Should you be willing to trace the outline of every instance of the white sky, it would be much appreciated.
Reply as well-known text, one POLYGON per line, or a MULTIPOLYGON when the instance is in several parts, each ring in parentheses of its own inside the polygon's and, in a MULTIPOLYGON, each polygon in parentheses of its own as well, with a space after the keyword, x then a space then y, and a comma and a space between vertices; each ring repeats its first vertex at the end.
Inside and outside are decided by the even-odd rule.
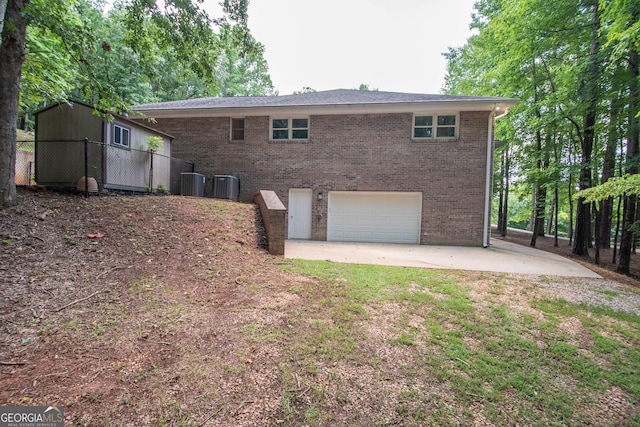
POLYGON ((265 55, 274 85, 283 96, 307 86, 317 90, 356 88, 362 83, 383 91, 419 93, 439 93, 444 83, 446 60, 441 54, 450 46, 462 46, 471 34, 469 27, 474 0, 252 0, 249 7, 249 26, 254 37, 266 47, 265 55))
MULTIPOLYGON (((442 54, 449 47, 461 47, 471 34, 469 26, 475 0, 251 0, 249 7, 249 27, 253 36, 265 46, 265 54, 274 86, 282 96, 305 87, 321 90, 357 88, 362 82, 382 91, 418 93, 440 93, 444 82, 446 61, 442 54)), ((205 0, 205 9, 211 10, 220 0, 205 0)))

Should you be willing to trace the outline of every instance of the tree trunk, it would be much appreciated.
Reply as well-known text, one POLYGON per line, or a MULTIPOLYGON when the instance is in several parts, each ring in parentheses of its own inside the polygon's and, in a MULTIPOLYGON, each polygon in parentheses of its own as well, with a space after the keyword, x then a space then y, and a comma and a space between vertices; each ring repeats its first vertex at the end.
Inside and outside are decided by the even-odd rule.
POLYGON ((600 235, 601 213, 600 211, 596 209, 595 215, 596 219, 595 238, 596 243, 594 261, 595 264, 598 265, 600 264, 600 246, 601 248, 600 235))
POLYGON ((534 210, 535 216, 533 225, 532 236, 530 246, 535 247, 537 240, 537 236, 544 236, 545 209, 546 205, 546 188, 538 183, 537 187, 534 210))
MULTIPOLYGON (((636 116, 638 112, 638 105, 640 101, 640 93, 638 85, 639 74, 638 51, 632 48, 629 59, 631 75, 629 86, 629 128, 627 152, 627 172, 630 174, 638 174, 638 169, 637 160, 639 152, 640 138, 638 120, 636 116)), ((632 228, 636 215, 636 210, 637 198, 635 194, 627 197, 624 203, 624 211, 622 225, 622 232, 620 248, 620 257, 617 271, 624 274, 629 274, 630 270, 631 252, 633 243, 634 235, 632 228)))
MULTIPOLYGON (((617 124, 618 124, 619 106, 617 100, 611 100, 610 120, 608 132, 607 143, 603 165, 602 174, 602 183, 607 182, 610 178, 614 176, 615 166, 615 157, 618 139, 617 124)), ((601 248, 608 249, 610 248, 613 207, 613 198, 611 197, 600 202, 600 242, 601 248)))
MULTIPOLYGON (((554 233, 553 231, 554 239, 554 247, 558 247, 558 235, 559 197, 560 175, 560 174, 556 172, 555 176, 553 212, 554 210, 554 233)), ((555 165, 559 165, 560 163, 557 141, 554 141, 553 148, 555 165)))
MULTIPOLYGON (((568 183, 568 190, 569 212, 568 235, 569 243, 572 247, 574 230, 573 229, 574 209, 573 194, 572 189, 573 185, 573 173, 569 170, 568 183)), ((570 159, 570 163, 573 163, 571 153, 571 151, 569 157, 570 159)), ((571 144, 569 144, 569 150, 571 150, 571 144)))
POLYGON ((505 181, 504 186, 504 196, 503 219, 502 228, 500 231, 502 237, 506 237, 507 233, 508 219, 508 207, 509 191, 510 179, 509 181, 510 173, 510 167, 509 148, 505 152, 505 172, 504 177, 505 181))
POLYGON ((617 270, 619 273, 626 274, 630 274, 630 263, 634 234, 631 228, 635 219, 635 210, 637 198, 634 194, 624 199, 624 209, 622 225, 622 231, 620 247, 619 262, 617 270))
MULTIPOLYGON (((545 236, 545 221, 546 213, 545 215, 547 196, 547 178, 545 182, 540 184, 538 190, 536 221, 537 221, 536 228, 539 236, 545 236)), ((538 147, 539 148, 541 161, 539 162, 540 168, 539 166, 540 171, 548 171, 550 161, 549 154, 549 150, 548 150, 552 143, 551 134, 547 134, 545 137, 545 143, 543 147, 541 143, 538 147)))
MULTIPOLYGON (((589 68, 586 83, 587 87, 586 96, 587 108, 584 118, 584 134, 580 141, 582 150, 579 189, 583 190, 591 187, 592 180, 591 161, 593 147, 595 136, 595 128, 597 116, 598 92, 599 70, 598 53, 600 49, 599 37, 600 21, 598 10, 598 2, 592 5, 593 14, 592 21, 592 40, 589 55, 589 68)), ((590 204, 584 204, 584 198, 579 198, 577 203, 576 224, 572 253, 579 256, 588 255, 588 250, 591 240, 591 213, 590 204)))
POLYGON ((554 210, 555 214, 554 223, 554 247, 558 247, 558 222, 559 200, 559 190, 557 184, 554 191, 554 204, 555 208, 554 210))
POLYGON ((539 185, 537 194, 536 213, 536 224, 534 228, 537 230, 537 236, 544 236, 545 234, 546 205, 547 194, 547 190, 545 185, 539 185))
POLYGON ((600 247, 604 249, 611 249, 611 230, 612 224, 613 202, 613 198, 609 198, 600 202, 599 206, 600 216, 599 237, 600 235, 600 247))
POLYGON ((153 158, 154 154, 153 151, 149 151, 150 159, 149 179, 149 192, 152 193, 153 193, 153 158))
POLYGON ((0 0, 0 34, 2 34, 4 24, 4 20, 7 3, 7 0, 0 0))
MULTIPOLYGON (((532 237, 530 242, 530 246, 535 247, 538 235, 544 235, 544 222, 546 198, 546 188, 541 184, 542 164, 542 136, 540 128, 536 128, 535 135, 537 155, 536 166, 538 173, 534 183, 533 193, 532 220, 531 228, 532 233, 532 237)), ((534 58, 532 69, 534 89, 535 117, 541 122, 541 112, 538 104, 538 87, 536 79, 536 62, 534 58)))
MULTIPOLYGON (((548 235, 552 235, 553 225, 554 224, 555 208, 556 203, 557 191, 554 191, 550 205, 550 209, 549 214, 547 221, 545 234, 548 235)), ((555 190, 557 190, 557 186, 556 185, 555 190)))
POLYGON ((632 248, 632 254, 636 254, 637 245, 638 241, 639 234, 637 231, 637 225, 639 224, 640 218, 640 198, 636 197, 636 214, 634 224, 635 224, 634 231, 634 236, 632 248))
POLYGON ((25 111, 23 115, 20 117, 19 124, 19 129, 26 131, 28 130, 28 124, 29 116, 27 111, 25 111))
POLYGON ((17 124, 20 86, 20 80, 25 53, 26 22, 22 15, 22 11, 30 0, 8 0, 6 7, 4 25, 2 35, 2 43, 0 49, 0 194, 0 209, 16 203, 15 171, 16 149, 16 128, 17 124))
POLYGON ((533 232, 535 227, 536 222, 535 220, 536 216, 536 212, 537 202, 536 204, 537 196, 537 185, 538 184, 534 183, 531 188, 531 212, 529 218, 528 231, 533 232))
POLYGON ((497 231, 499 232, 502 230, 504 218, 503 208, 504 204, 504 179, 505 165, 506 149, 502 156, 502 161, 500 162, 501 170, 501 178, 499 184, 498 183, 499 189, 498 213, 497 226, 497 231))
MULTIPOLYGON (((572 253, 579 256, 588 255, 589 238, 591 222, 591 213, 590 204, 584 202, 584 198, 578 198, 576 209, 576 218, 572 253)), ((591 171, 588 165, 591 157, 590 151, 585 151, 586 146, 583 145, 583 152, 581 170, 580 174, 579 189, 583 190, 590 187, 591 179, 591 171)))
POLYGON ((618 200, 616 214, 616 227, 614 237, 614 243, 612 261, 613 264, 616 264, 617 260, 618 250, 618 239, 620 231, 621 221, 620 222, 621 216, 621 208, 623 197, 618 197, 618 200))

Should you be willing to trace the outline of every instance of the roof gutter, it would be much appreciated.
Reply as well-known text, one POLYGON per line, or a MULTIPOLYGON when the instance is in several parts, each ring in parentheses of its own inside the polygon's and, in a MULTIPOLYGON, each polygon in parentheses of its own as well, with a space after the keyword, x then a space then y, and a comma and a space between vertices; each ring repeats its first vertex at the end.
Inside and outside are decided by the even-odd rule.
MULTIPOLYGON (((153 118, 208 117, 253 116, 302 114, 308 115, 345 114, 405 113, 409 112, 432 111, 441 113, 445 112, 466 111, 490 111, 496 105, 495 101, 482 100, 478 101, 468 100, 436 100, 438 101, 418 102, 355 104, 296 105, 235 106, 179 108, 155 109, 134 106, 134 111, 153 118)), ((507 99, 503 102, 508 104, 509 100, 507 99)))
POLYGON ((488 118, 488 131, 486 153, 486 164, 485 187, 485 201, 484 210, 483 233, 483 247, 486 248, 489 246, 489 232, 491 212, 491 200, 492 190, 491 186, 492 180, 493 140, 493 127, 495 118, 504 115, 506 112, 496 115, 500 110, 500 106, 496 103, 488 118))

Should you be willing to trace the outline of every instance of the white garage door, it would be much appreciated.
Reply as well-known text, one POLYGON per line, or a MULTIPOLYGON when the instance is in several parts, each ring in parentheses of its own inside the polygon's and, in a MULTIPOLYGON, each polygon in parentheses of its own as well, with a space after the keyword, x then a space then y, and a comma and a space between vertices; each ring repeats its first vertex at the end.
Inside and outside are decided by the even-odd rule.
POLYGON ((379 242, 419 244, 420 240, 422 200, 422 194, 415 192, 339 192, 333 191, 329 193, 328 205, 329 209, 328 218, 328 229, 327 240, 333 241, 379 242))

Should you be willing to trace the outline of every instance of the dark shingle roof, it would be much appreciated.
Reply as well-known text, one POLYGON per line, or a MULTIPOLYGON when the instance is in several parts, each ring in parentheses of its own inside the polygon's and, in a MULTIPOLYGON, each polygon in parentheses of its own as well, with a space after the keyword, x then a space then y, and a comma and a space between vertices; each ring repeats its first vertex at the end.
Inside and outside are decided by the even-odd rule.
POLYGON ((231 108, 282 107, 348 105, 361 105, 384 104, 417 103, 446 101, 469 102, 479 102, 514 101, 506 98, 465 96, 432 94, 416 94, 391 92, 339 89, 335 90, 280 96, 213 97, 136 105, 132 109, 145 111, 158 110, 220 109, 231 108))

